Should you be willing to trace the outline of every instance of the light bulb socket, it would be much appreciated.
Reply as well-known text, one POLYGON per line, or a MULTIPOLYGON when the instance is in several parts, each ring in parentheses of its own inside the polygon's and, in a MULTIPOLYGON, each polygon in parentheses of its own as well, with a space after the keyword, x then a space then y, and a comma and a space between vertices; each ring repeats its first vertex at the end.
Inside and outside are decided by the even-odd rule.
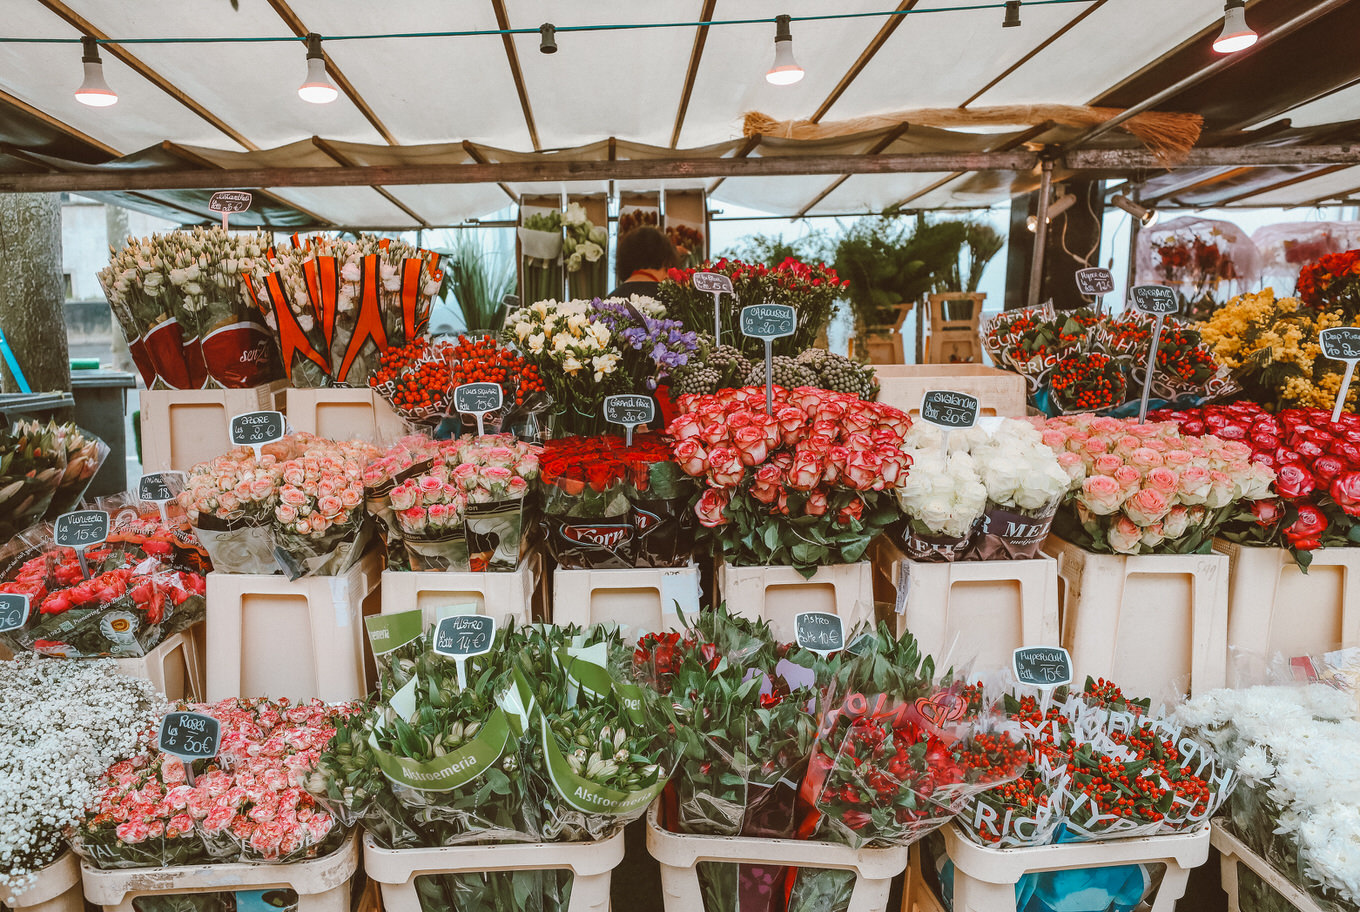
POLYGON ((1111 199, 1111 204, 1124 211, 1139 221, 1143 227, 1151 227, 1157 220, 1158 214, 1155 209, 1142 206, 1122 194, 1115 194, 1111 199))
POLYGON ((313 32, 307 34, 306 39, 307 52, 306 56, 308 60, 314 59, 321 60, 325 59, 321 48, 321 36, 317 33, 313 32))
POLYGON ((1063 214, 1077 202, 1077 197, 1069 192, 1060 196, 1053 201, 1048 208, 1047 215, 1049 221, 1058 216, 1063 214))
POLYGON ((792 41, 791 28, 791 16, 787 14, 781 14, 776 16, 776 31, 775 42, 792 41))
POLYGON ((1008 0, 1005 4, 1005 17, 1003 23, 1003 28, 1010 28, 1019 27, 1022 25, 1020 14, 1021 0, 1008 0))
POLYGON ((83 63, 101 63, 101 59, 98 51, 98 44, 96 38, 89 36, 83 36, 81 40, 83 53, 81 58, 83 63))
POLYGON ((555 26, 550 23, 543 23, 539 29, 541 38, 540 43, 540 52, 544 54, 555 54, 559 50, 555 38, 555 26))

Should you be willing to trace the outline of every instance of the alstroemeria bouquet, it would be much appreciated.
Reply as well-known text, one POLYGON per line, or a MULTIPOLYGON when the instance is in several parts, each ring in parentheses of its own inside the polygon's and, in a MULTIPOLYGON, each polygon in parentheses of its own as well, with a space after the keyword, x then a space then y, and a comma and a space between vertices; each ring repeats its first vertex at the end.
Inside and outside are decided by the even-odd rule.
POLYGON ((893 537, 913 560, 1022 559, 1035 557, 1046 538, 1055 512, 1069 489, 1085 475, 1082 460, 1076 453, 1056 454, 1044 445, 1041 433, 1029 422, 1014 419, 987 419, 974 428, 948 434, 949 454, 943 453, 943 431, 927 422, 915 422, 904 440, 904 447, 913 460, 911 469, 894 490, 906 519, 893 537))
MULTIPOLYGON (((504 434, 464 437, 436 443, 412 455, 413 462, 386 495, 395 531, 400 537, 412 570, 515 570, 525 548, 524 500, 538 476, 540 448, 504 434)), ((400 443, 384 457, 390 460, 411 449, 400 443)))
POLYGON ((1250 461, 1251 450, 1239 441, 1225 441, 1211 435, 1195 438, 1182 435, 1170 422, 1137 424, 1135 420, 1087 415, 1050 418, 1042 425, 1043 441, 1056 453, 1070 452, 1079 455, 1085 467, 1085 479, 1069 495, 1053 526, 1064 539, 1093 551, 1111 553, 1207 553, 1219 528, 1239 509, 1249 508, 1251 502, 1270 498, 1275 473, 1265 464, 1250 461))
POLYGON ((1319 548, 1353 546, 1360 542, 1360 416, 1344 411, 1336 424, 1325 409, 1286 409, 1272 416, 1255 403, 1239 402, 1224 406, 1211 406, 1201 410, 1156 412, 1157 419, 1175 421, 1186 436, 1209 434, 1249 446, 1251 462, 1274 470, 1273 497, 1248 502, 1222 529, 1222 536, 1238 542, 1288 547, 1304 568, 1311 562, 1311 552, 1319 548))
POLYGON ((133 360, 148 388, 250 387, 273 380, 279 373, 278 356, 243 276, 268 268, 266 256, 272 242, 265 233, 226 231, 219 227, 197 227, 189 231, 174 232, 136 240, 128 238, 125 247, 111 252, 110 263, 97 277, 124 332, 133 360))
POLYGON ((211 462, 195 465, 178 500, 219 571, 235 573, 272 573, 278 568, 294 579, 304 575, 340 575, 361 557, 368 538, 364 500, 363 471, 368 461, 379 453, 374 445, 361 441, 337 442, 298 432, 262 447, 258 459, 249 447, 238 447, 211 462))
POLYGON ((638 433, 630 446, 619 436, 553 438, 545 444, 541 459, 545 533, 548 550, 561 567, 579 568, 680 566, 691 559, 695 519, 687 507, 693 483, 672 459, 668 442, 659 435, 638 433))
POLYGON ((912 463, 900 447, 912 422, 905 413, 885 405, 862 401, 857 397, 810 388, 774 389, 773 415, 765 413, 765 388, 745 387, 700 397, 683 396, 675 403, 681 414, 668 425, 675 460, 685 472, 706 482, 694 508, 705 535, 728 562, 738 565, 789 564, 810 577, 818 566, 860 560, 874 537, 899 517, 890 492, 912 463))
POLYGON ((184 761, 151 749, 108 767, 83 822, 75 829, 74 848, 99 868, 153 867, 235 861, 286 863, 316 857, 337 848, 346 831, 303 787, 338 722, 357 711, 358 706, 232 698, 213 704, 179 704, 183 710, 207 714, 220 721, 222 746, 214 759, 195 762, 195 783, 189 786, 184 761))
POLYGON ((42 518, 50 508, 63 481, 67 467, 66 448, 56 428, 18 422, 9 430, 0 431, 0 540, 9 540, 42 518))
MULTIPOLYGON (((1318 682, 1305 686, 1259 686, 1236 690, 1215 690, 1193 697, 1178 709, 1175 718, 1233 762, 1241 781, 1228 802, 1228 813, 1218 821, 1324 908, 1337 911, 1360 907, 1360 870, 1356 853, 1360 838, 1360 770, 1354 760, 1360 745, 1360 723, 1354 717, 1354 694, 1318 682)), ((1243 900, 1252 895, 1276 900, 1257 909, 1284 909, 1286 904, 1268 886, 1242 878, 1243 900)))
POLYGON ((117 674, 113 661, 54 661, 30 654, 20 654, 0 665, 0 795, 0 816, 5 822, 0 834, 0 883, 20 899, 31 883, 33 874, 56 860, 67 849, 62 830, 78 823, 95 794, 95 783, 110 764, 135 754, 142 737, 165 707, 149 681, 117 674))
POLYGON ((167 637, 203 619, 205 582, 201 567, 191 557, 179 532, 156 521, 117 525, 105 543, 85 550, 86 576, 73 549, 52 545, 52 526, 46 522, 30 528, 0 549, 0 566, 5 574, 0 593, 28 595, 31 610, 24 626, 0 635, 11 649, 72 658, 95 656, 141 657, 167 637))
POLYGON ((694 289, 692 279, 695 272, 714 272, 729 276, 736 296, 724 296, 719 308, 721 331, 716 341, 736 346, 753 362, 763 359, 764 343, 757 338, 744 336, 739 329, 741 308, 752 305, 779 304, 795 307, 797 324, 794 335, 774 340, 775 354, 792 356, 816 347, 818 337, 829 321, 833 304, 849 281, 842 281, 833 269, 825 264, 808 264, 790 257, 773 267, 723 258, 716 261, 706 261, 697 268, 671 269, 657 293, 669 316, 680 321, 691 330, 714 331, 714 302, 711 294, 694 289))
POLYGON ((364 385, 379 366, 381 353, 426 335, 431 304, 441 285, 438 254, 389 239, 364 234, 356 238, 294 237, 291 246, 271 250, 268 260, 257 262, 247 277, 251 294, 275 335, 284 367, 293 386, 364 385))

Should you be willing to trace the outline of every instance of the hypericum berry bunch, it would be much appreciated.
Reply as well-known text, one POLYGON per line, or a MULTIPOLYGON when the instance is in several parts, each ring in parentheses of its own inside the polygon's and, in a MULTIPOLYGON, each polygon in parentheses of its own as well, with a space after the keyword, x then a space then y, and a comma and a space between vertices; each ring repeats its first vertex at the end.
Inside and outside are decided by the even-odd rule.
POLYGON ((396 410, 404 416, 417 415, 423 411, 442 411, 447 402, 451 379, 450 367, 447 361, 437 355, 427 339, 420 338, 407 345, 389 349, 379 357, 379 369, 369 379, 370 387, 380 390, 396 410))
POLYGON ((536 392, 544 392, 546 388, 535 365, 529 363, 519 354, 498 344, 493 336, 485 335, 478 338, 460 336, 457 344, 443 350, 444 356, 451 364, 451 381, 453 386, 476 382, 494 382, 501 385, 507 401, 513 400, 516 405, 522 405, 529 394, 536 392))
POLYGON ((418 421, 439 417, 449 412, 451 392, 463 383, 492 382, 500 384, 506 404, 523 405, 527 397, 546 388, 535 366, 526 362, 519 354, 496 343, 491 335, 472 338, 461 335, 457 342, 442 340, 432 343, 422 338, 407 345, 390 349, 380 355, 379 368, 369 377, 369 385, 382 394, 403 417, 418 421))
POLYGON ((1070 356, 1058 362, 1053 370, 1050 381, 1055 403, 1065 412, 1082 412, 1095 411, 1124 404, 1127 391, 1126 379, 1117 361, 1107 355, 1097 352, 1070 356))

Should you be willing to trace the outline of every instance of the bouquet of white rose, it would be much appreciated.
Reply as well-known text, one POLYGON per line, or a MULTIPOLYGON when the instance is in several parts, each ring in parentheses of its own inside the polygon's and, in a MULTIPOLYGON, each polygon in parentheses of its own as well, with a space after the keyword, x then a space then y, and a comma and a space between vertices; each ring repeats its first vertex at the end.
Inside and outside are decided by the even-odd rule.
POLYGON ((895 491, 906 521, 897 528, 896 537, 908 556, 917 560, 949 561, 959 556, 969 545, 987 502, 987 491, 977 472, 973 458, 965 451, 945 453, 937 449, 908 449, 912 460, 911 468, 895 491))

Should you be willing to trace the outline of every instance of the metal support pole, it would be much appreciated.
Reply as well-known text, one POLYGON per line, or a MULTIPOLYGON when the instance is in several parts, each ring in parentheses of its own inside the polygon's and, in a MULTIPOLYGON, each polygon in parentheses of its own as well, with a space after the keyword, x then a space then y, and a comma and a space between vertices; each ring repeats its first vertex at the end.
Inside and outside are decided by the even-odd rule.
MULTIPOLYGON (((1136 283, 1136 272, 1138 239, 1142 229, 1142 223, 1139 218, 1129 215, 1130 221, 1130 235, 1129 242, 1125 300, 1128 301, 1128 292, 1136 283)), ((1131 185, 1129 197, 1136 203, 1141 203, 1141 187, 1131 185)))
POLYGON ((1035 230, 1028 299, 1027 304, 1031 307, 1038 306, 1040 299, 1044 265, 1047 228, 1047 216, 1051 192, 1053 161, 1046 157, 1041 164, 1041 181, 1036 216, 1037 221, 1035 230))

